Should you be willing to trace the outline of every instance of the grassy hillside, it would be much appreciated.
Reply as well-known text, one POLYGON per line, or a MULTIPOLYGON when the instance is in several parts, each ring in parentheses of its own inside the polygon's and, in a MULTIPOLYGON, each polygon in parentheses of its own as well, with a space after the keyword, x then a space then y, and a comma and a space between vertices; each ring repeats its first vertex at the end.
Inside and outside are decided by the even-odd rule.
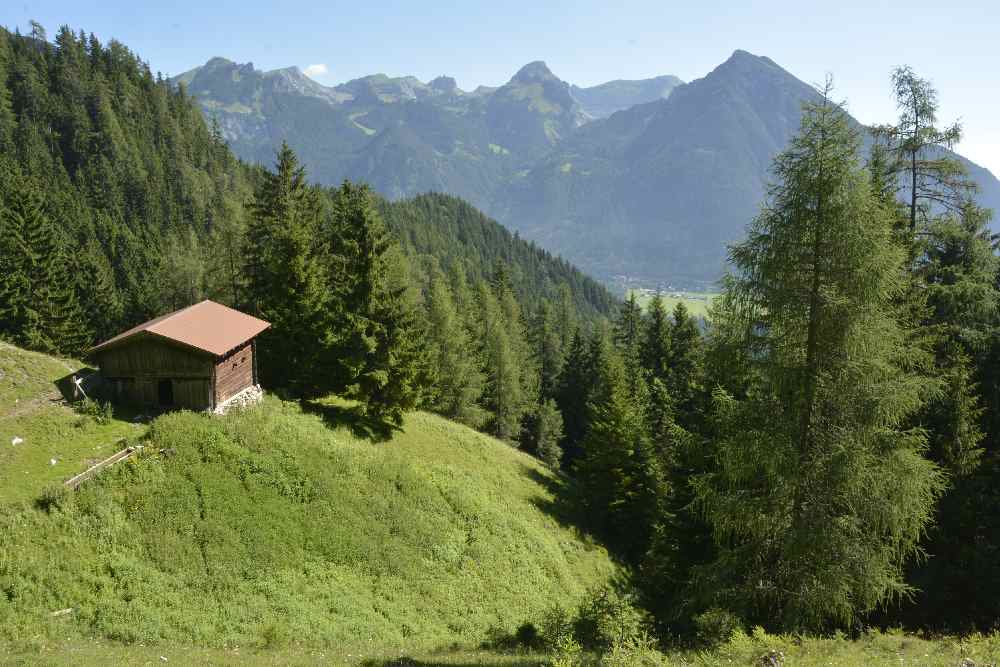
POLYGON ((121 438, 135 438, 143 434, 143 425, 120 419, 113 419, 105 424, 78 414, 65 404, 56 382, 86 366, 77 360, 60 359, 28 351, 0 342, 0 505, 21 501, 32 501, 48 484, 61 482, 123 448, 121 438), (16 438, 22 441, 12 445, 16 438))
POLYGON ((358 653, 430 650, 449 645, 476 646, 497 631, 509 632, 555 605, 571 606, 615 573, 604 550, 588 543, 552 515, 551 475, 528 456, 481 434, 428 414, 411 414, 402 429, 379 443, 362 435, 364 424, 348 405, 329 403, 307 407, 270 398, 255 409, 221 418, 189 413, 170 413, 152 422, 142 454, 48 505, 0 503, 0 641, 14 643, 95 638, 114 642, 183 644, 209 647, 302 645, 358 653), (74 612, 53 618, 50 612, 72 608, 74 612))

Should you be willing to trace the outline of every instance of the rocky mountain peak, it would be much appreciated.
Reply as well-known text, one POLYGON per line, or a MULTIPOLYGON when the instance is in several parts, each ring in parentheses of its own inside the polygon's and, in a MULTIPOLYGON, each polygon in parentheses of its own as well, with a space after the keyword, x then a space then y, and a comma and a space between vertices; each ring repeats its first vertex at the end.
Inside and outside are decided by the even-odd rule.
POLYGON ((511 79, 511 83, 528 83, 558 80, 558 78, 553 74, 544 61, 534 61, 522 67, 511 79))

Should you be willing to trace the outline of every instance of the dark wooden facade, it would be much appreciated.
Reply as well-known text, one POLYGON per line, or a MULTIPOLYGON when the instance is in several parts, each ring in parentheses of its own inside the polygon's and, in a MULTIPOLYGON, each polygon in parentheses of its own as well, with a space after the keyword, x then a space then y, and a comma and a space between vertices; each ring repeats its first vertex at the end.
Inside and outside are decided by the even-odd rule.
POLYGON ((227 354, 214 365, 214 399, 216 404, 222 403, 255 383, 254 342, 249 341, 243 345, 227 354))
POLYGON ((97 352, 92 356, 99 366, 109 397, 118 402, 165 408, 175 407, 196 410, 210 410, 257 382, 254 359, 255 343, 251 340, 219 358, 213 354, 152 336, 135 336, 107 349, 97 352))

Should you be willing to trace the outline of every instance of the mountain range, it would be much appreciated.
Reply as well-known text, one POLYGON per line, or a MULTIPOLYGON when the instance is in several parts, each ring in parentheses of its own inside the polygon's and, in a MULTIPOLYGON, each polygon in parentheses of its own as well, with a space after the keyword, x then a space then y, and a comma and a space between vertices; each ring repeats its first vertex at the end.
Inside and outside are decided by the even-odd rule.
MULTIPOLYGON (((245 160, 270 164, 282 140, 296 150, 313 180, 332 185, 346 178, 365 181, 391 200, 434 190, 462 197, 510 228, 607 281, 622 276, 647 283, 695 284, 714 281, 723 272, 727 244, 739 240, 765 195, 771 161, 798 128, 802 102, 816 98, 816 91, 769 59, 740 50, 704 77, 687 83, 671 75, 642 80, 620 80, 583 88, 561 80, 540 60, 525 65, 504 86, 461 90, 454 79, 443 75, 426 83, 412 77, 368 76, 331 87, 318 84, 296 67, 265 71, 217 57, 177 78, 219 128, 236 153, 245 160)), ((1000 182, 989 171, 965 160, 971 175, 980 185, 982 204, 1000 209, 1000 182)))

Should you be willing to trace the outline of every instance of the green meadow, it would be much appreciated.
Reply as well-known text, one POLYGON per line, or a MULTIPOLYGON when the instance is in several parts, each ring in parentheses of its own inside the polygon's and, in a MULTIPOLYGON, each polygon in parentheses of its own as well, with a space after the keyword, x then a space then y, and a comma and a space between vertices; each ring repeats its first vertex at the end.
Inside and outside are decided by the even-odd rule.
MULTIPOLYGON (((677 304, 683 303, 690 313, 696 317, 707 318, 710 306, 715 299, 719 297, 719 292, 666 291, 661 293, 661 298, 668 312, 672 312, 677 304)), ((654 297, 654 293, 639 289, 631 289, 626 292, 626 298, 634 294, 640 306, 645 310, 654 297)))
POLYGON ((35 352, 28 351, 0 342, 0 505, 35 499, 46 486, 60 483, 125 447, 123 440, 135 441, 145 433, 145 426, 128 418, 97 418, 78 413, 66 404, 56 382, 87 366, 80 361, 69 359, 59 359, 35 352))
MULTIPOLYGON (((0 640, 17 645, 95 639, 113 653, 115 645, 191 645, 213 649, 306 646, 362 655, 434 650, 453 645, 476 647, 491 636, 502 636, 554 606, 573 607, 592 589, 607 583, 618 572, 605 551, 562 522, 553 489, 562 482, 526 454, 464 427, 425 413, 411 414, 400 431, 374 433, 353 405, 333 401, 302 406, 269 397, 261 406, 221 418, 186 412, 163 415, 152 423, 141 454, 105 472, 75 492, 50 492, 48 469, 34 481, 36 500, 0 503, 0 640)), ((26 478, 18 495, 29 496, 26 478)))

